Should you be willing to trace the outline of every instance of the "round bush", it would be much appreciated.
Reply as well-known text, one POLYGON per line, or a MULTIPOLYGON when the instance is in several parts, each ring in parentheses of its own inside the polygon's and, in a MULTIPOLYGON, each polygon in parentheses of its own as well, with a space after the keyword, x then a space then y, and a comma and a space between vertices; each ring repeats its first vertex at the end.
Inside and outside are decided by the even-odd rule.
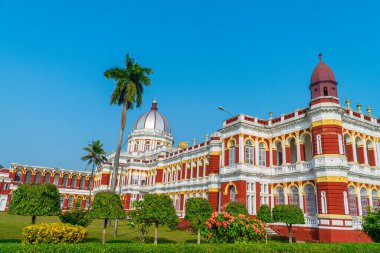
POLYGON ((22 234, 22 243, 33 243, 37 244, 42 243, 52 244, 67 243, 79 243, 85 241, 87 237, 88 233, 87 229, 81 226, 74 225, 61 223, 42 223, 34 225, 30 225, 24 228, 22 234))
POLYGON ((79 209, 73 209, 73 210, 63 213, 60 216, 60 220, 64 223, 68 223, 73 225, 77 225, 81 226, 86 227, 91 224, 92 220, 87 210, 79 209))
POLYGON ((265 235, 264 225, 258 220, 242 214, 240 214, 235 217, 226 212, 219 213, 215 212, 211 216, 205 223, 201 230, 201 234, 211 242, 214 243, 231 243, 238 242, 259 241, 263 239, 265 235))

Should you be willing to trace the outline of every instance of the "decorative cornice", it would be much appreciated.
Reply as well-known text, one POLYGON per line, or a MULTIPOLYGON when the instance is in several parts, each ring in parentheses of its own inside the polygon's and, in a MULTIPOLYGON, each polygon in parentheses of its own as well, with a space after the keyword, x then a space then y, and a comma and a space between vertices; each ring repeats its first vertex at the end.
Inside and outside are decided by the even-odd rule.
POLYGON ((347 183, 348 183, 348 179, 347 177, 339 176, 326 176, 322 177, 317 177, 316 180, 317 183, 330 182, 347 183))

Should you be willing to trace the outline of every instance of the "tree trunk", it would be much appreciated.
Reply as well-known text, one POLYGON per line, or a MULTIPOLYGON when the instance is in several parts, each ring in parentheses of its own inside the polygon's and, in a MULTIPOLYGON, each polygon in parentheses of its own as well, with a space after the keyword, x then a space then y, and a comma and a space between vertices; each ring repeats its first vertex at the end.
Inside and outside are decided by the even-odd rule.
POLYGON ((118 219, 115 220, 114 233, 114 238, 118 237, 117 236, 118 230, 118 219))
POLYGON ((154 244, 157 244, 158 234, 158 223, 156 220, 155 225, 155 233, 154 240, 154 244))
POLYGON ((106 240, 106 231, 108 220, 109 219, 104 219, 103 230, 102 244, 105 244, 106 240))
POLYGON ((286 226, 288 227, 289 244, 290 243, 291 245, 292 241, 292 225, 290 224, 286 226))
POLYGON ((265 232, 265 241, 267 245, 268 243, 268 235, 266 230, 265 232))
MULTIPOLYGON (((123 195, 122 194, 122 173, 121 171, 119 178, 119 196, 123 195)), ((115 222, 114 232, 114 236, 116 239, 118 232, 118 219, 116 219, 115 222)))
MULTIPOLYGON (((92 188, 94 186, 91 185, 90 189, 89 187, 89 204, 88 209, 90 209, 91 204, 92 188)), ((94 184, 94 178, 93 180, 94 176, 93 178, 94 174, 94 162, 92 165, 91 177, 92 179, 92 184, 94 184)))
POLYGON ((35 224, 36 220, 36 216, 34 214, 32 217, 32 223, 30 224, 35 224))
POLYGON ((198 228, 197 239, 197 244, 200 244, 200 228, 198 228))
POLYGON ((111 190, 115 192, 116 190, 116 184, 118 171, 121 148, 126 121, 126 114, 128 103, 127 101, 126 101, 123 106, 121 117, 121 130, 120 128, 118 143, 115 155, 114 165, 112 177, 111 186, 111 190))

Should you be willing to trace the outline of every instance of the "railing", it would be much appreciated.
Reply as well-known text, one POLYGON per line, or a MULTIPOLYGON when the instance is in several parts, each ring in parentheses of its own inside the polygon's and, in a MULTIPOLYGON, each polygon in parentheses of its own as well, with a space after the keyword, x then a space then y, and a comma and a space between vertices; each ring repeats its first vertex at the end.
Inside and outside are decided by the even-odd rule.
POLYGON ((353 216, 352 219, 352 225, 354 229, 362 229, 362 221, 361 217, 357 216, 353 216))
POLYGON ((315 217, 305 216, 305 225, 318 226, 318 218, 315 217))

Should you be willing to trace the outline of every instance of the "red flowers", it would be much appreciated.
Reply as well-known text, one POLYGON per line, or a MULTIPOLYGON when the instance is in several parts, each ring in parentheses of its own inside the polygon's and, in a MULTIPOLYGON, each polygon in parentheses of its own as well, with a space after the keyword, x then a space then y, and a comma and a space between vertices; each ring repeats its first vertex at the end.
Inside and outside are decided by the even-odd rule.
POLYGON ((258 220, 242 214, 240 214, 236 217, 233 216, 226 212, 222 212, 220 213, 214 212, 201 229, 201 234, 211 242, 230 242, 245 241, 260 240, 264 238, 265 234, 264 225, 258 220))

